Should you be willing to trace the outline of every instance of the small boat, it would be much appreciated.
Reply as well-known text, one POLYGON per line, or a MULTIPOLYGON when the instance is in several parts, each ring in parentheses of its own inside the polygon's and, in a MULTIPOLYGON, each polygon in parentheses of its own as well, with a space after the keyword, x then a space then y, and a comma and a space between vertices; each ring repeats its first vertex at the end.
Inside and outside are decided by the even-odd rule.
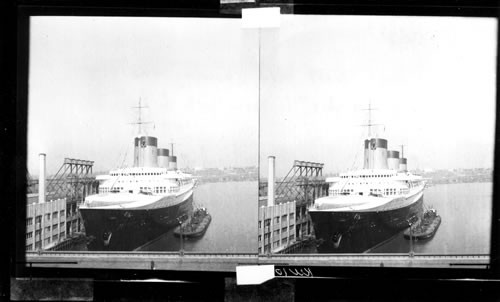
POLYGON ((207 229, 211 221, 211 216, 208 212, 206 208, 197 208, 193 213, 192 217, 184 222, 179 226, 174 229, 174 235, 179 238, 182 232, 182 237, 188 238, 192 238, 199 237, 203 236, 207 229))
MULTIPOLYGON (((441 217, 437 213, 435 209, 430 209, 424 213, 423 218, 411 227, 411 236, 413 240, 420 239, 427 239, 432 237, 436 232, 440 225, 441 221, 441 217)), ((406 239, 410 239, 410 229, 404 230, 404 236, 406 239)))

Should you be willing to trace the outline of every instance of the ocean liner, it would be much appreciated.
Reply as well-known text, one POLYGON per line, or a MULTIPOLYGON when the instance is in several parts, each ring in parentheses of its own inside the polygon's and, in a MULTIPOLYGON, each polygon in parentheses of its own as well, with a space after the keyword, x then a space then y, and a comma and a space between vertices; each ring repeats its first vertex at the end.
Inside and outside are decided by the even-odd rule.
POLYGON ((387 140, 380 138, 371 138, 364 141, 364 160, 363 169, 341 173, 338 177, 326 178, 329 185, 328 196, 317 199, 309 210, 310 216, 313 223, 318 252, 335 253, 354 253, 365 252, 386 241, 405 229, 423 215, 423 197, 425 185, 424 179, 407 171, 407 159, 397 151, 387 151, 387 140))
POLYGON ((184 173, 177 169, 177 157, 169 154, 169 149, 157 148, 157 138, 143 135, 134 138, 134 166, 115 170, 106 175, 98 176, 99 186, 98 194, 88 196, 79 208, 84 224, 86 236, 91 239, 88 245, 88 250, 132 250, 177 226, 187 217, 191 215, 193 208, 193 192, 195 184, 194 178, 189 174, 184 173))

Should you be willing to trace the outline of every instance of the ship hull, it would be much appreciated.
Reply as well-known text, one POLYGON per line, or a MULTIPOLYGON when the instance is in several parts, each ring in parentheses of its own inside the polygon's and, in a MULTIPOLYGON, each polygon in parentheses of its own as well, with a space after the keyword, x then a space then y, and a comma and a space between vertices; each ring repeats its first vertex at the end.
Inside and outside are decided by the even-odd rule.
POLYGON ((423 194, 416 201, 404 207, 382 211, 309 211, 314 226, 314 230, 317 243, 317 249, 319 253, 359 253, 366 252, 390 239, 403 230, 408 227, 408 220, 414 217, 421 217, 423 213, 423 194))
POLYGON ((192 213, 193 209, 193 195, 191 195, 179 203, 166 207, 149 208, 125 209, 79 208, 84 222, 86 235, 90 239, 87 246, 88 250, 97 251, 131 251, 158 237, 164 233, 179 225, 179 219, 184 219, 192 213))

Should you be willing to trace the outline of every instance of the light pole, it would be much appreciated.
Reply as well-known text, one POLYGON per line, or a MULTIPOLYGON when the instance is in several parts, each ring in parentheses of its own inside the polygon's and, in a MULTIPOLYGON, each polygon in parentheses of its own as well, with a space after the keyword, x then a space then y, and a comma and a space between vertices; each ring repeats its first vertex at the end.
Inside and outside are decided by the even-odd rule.
POLYGON ((409 256, 412 257, 414 256, 413 247, 412 229, 412 225, 411 220, 408 220, 409 227, 410 243, 410 247, 409 256))
POLYGON ((183 247, 183 225, 182 227, 183 222, 181 218, 177 218, 179 224, 180 236, 180 251, 179 251, 181 256, 183 256, 184 252, 183 247))

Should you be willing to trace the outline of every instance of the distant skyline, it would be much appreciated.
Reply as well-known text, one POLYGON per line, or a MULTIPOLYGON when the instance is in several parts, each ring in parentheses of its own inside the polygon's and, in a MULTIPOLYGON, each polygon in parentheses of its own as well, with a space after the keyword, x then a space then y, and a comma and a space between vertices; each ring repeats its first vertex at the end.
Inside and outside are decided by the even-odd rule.
POLYGON ((93 171, 103 171, 132 165, 133 139, 138 133, 138 127, 131 124, 137 121, 138 111, 132 108, 140 102, 149 107, 143 110, 143 120, 154 122, 147 126, 147 134, 157 136, 159 147, 170 149, 172 142, 179 167, 209 167, 258 166, 258 43, 256 30, 242 30, 240 19, 183 18, 62 17, 32 17, 30 35, 29 109, 28 122, 28 170, 33 175, 38 175, 38 153, 47 153, 47 173, 56 173, 66 157, 95 161, 93 171))
POLYGON ((363 142, 368 135, 368 129, 361 126, 368 123, 368 104, 377 109, 372 112, 372 123, 383 124, 373 128, 372 135, 388 140, 389 150, 401 150, 400 145, 404 145, 404 154, 408 159, 408 169, 493 168, 493 163, 496 93, 496 74, 497 20, 492 18, 337 16, 310 16, 284 15, 279 30, 262 30, 261 107, 260 114, 261 130, 261 177, 267 177, 267 156, 276 156, 276 175, 282 178, 291 168, 294 160, 325 163, 324 174, 362 168, 363 142))

